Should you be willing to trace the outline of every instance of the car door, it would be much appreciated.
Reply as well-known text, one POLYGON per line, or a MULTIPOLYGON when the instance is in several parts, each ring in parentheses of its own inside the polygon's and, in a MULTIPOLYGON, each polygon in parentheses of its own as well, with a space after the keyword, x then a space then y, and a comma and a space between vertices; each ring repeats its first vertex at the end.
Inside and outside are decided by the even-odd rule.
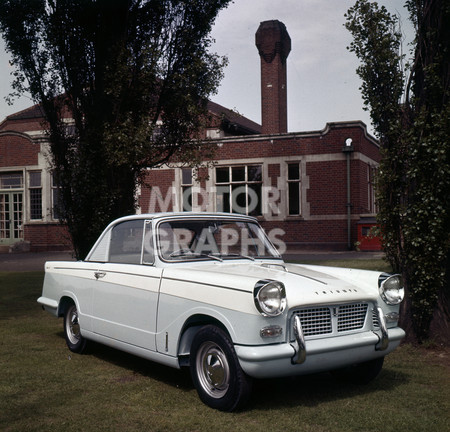
POLYGON ((113 226, 109 241, 109 252, 108 262, 100 263, 94 275, 96 279, 93 297, 93 329, 94 333, 122 342, 150 350, 156 350, 155 336, 158 295, 162 270, 153 266, 153 257, 151 221, 133 219, 113 226))

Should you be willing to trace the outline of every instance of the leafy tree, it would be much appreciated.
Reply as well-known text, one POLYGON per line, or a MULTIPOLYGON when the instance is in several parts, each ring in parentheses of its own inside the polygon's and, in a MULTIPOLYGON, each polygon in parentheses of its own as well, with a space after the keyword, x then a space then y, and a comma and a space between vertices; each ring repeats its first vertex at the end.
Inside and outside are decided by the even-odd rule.
POLYGON ((157 166, 174 157, 181 161, 200 161, 203 151, 199 139, 207 114, 207 98, 217 90, 226 60, 208 51, 212 41, 209 34, 217 14, 230 0, 9 0, 4 0, 0 9, 0 29, 16 68, 13 86, 15 93, 29 92, 36 103, 40 104, 45 120, 50 146, 52 168, 61 191, 63 221, 67 224, 77 258, 84 257, 106 224, 117 217, 134 212, 136 204, 136 188, 142 180, 146 168, 157 166))
POLYGON ((357 71, 363 82, 361 89, 365 105, 370 111, 373 124, 380 141, 382 155, 377 184, 378 218, 381 228, 386 254, 394 269, 404 275, 408 297, 402 309, 402 323, 420 342, 427 338, 434 318, 434 334, 445 338, 449 337, 450 223, 450 54, 449 40, 450 2, 443 0, 412 0, 405 2, 416 32, 411 63, 404 65, 404 57, 401 53, 401 34, 397 18, 375 2, 359 0, 346 14, 346 27, 352 34, 353 40, 349 48, 362 61, 357 71))

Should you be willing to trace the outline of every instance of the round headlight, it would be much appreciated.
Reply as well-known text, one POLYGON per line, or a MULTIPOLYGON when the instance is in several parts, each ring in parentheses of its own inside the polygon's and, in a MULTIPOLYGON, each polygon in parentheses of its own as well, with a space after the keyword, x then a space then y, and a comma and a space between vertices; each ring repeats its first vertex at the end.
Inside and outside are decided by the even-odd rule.
POLYGON ((286 297, 284 285, 281 282, 264 280, 257 283, 254 290, 254 298, 255 304, 258 310, 262 315, 271 317, 280 315, 286 309, 286 297))
POLYGON ((394 275, 389 277, 382 281, 379 290, 381 296, 384 301, 389 305, 396 305, 402 302, 404 295, 404 289, 403 280, 401 275, 394 275))

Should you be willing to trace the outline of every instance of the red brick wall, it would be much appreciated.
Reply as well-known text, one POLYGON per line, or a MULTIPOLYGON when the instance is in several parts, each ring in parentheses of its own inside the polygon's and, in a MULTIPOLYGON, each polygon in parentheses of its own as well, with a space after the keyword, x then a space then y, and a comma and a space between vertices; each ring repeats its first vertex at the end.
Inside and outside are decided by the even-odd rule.
MULTIPOLYGON (((262 221, 261 224, 267 233, 276 228, 282 229, 286 234, 276 236, 285 243, 290 251, 296 249, 294 248, 324 250, 342 250, 346 249, 347 243, 347 224, 346 220, 327 220, 311 221, 297 220, 293 219, 288 221, 262 221)), ((356 225, 355 227, 354 237, 356 242, 356 225)))
POLYGON ((280 165, 278 164, 269 164, 268 167, 268 175, 270 179, 270 186, 275 187, 277 187, 277 180, 280 176, 280 165))
POLYGON ((215 155, 215 159, 236 159, 258 157, 315 155, 332 154, 337 154, 342 155, 342 150, 345 144, 346 138, 352 138, 353 142, 354 152, 359 152, 376 161, 380 161, 379 147, 364 137, 362 130, 359 124, 347 127, 331 128, 323 133, 317 132, 311 135, 298 133, 298 134, 292 133, 274 137, 262 136, 258 139, 251 139, 243 137, 238 140, 228 139, 225 141, 223 146, 218 148, 215 155))
POLYGON ((12 134, 5 134, 0 136, 0 167, 16 167, 34 165, 38 165, 38 154, 40 150, 40 145, 32 142, 28 139, 18 135, 12 134))
POLYGON ((0 126, 0 131, 8 131, 25 132, 43 130, 42 122, 42 118, 35 118, 33 119, 11 120, 5 120, 0 126))
MULTIPOLYGON (((360 214, 368 213, 368 197, 367 172, 368 160, 379 161, 379 150, 377 145, 365 136, 363 127, 359 124, 342 125, 333 123, 323 133, 299 134, 288 134, 277 137, 244 138, 224 139, 215 156, 219 163, 223 160, 246 164, 248 159, 264 161, 264 157, 295 158, 314 157, 306 162, 306 176, 309 186, 303 188, 309 208, 308 218, 298 217, 288 217, 282 221, 272 221, 261 218, 262 224, 268 232, 274 228, 280 228, 286 233, 281 239, 291 247, 333 249, 347 249, 347 156, 342 151, 347 138, 351 138, 354 152, 350 154, 350 178, 352 226, 352 243, 357 241, 357 224, 360 214)), ((169 188, 173 186, 175 170, 153 170, 148 173, 146 180, 147 185, 157 186, 162 199, 167 199, 169 188)), ((268 162, 267 166, 268 186, 278 187, 281 170, 280 163, 268 162)), ((148 211, 151 193, 151 188, 143 188, 140 202, 144 213, 148 211)), ((172 210, 173 201, 168 200, 169 206, 166 210, 172 210)), ((156 206, 151 211, 165 210, 156 206)), ((200 187, 206 187, 203 180, 200 187)))
POLYGON ((175 170, 160 170, 156 169, 154 170, 150 170, 145 177, 144 182, 139 199, 139 203, 142 213, 168 211, 173 211, 173 201, 168 200, 167 203, 169 204, 168 208, 162 208, 161 207, 169 195, 168 193, 173 184, 175 177, 175 170), (160 202, 158 199, 158 194, 160 197, 160 202))
POLYGON ((312 162, 307 164, 306 173, 309 178, 309 183, 310 187, 307 191, 307 200, 310 204, 311 215, 338 215, 346 214, 347 187, 346 172, 346 161, 328 161, 324 162, 312 162))
MULTIPOLYGON (((307 133, 293 133, 276 136, 258 136, 221 139, 223 145, 218 147, 215 158, 219 163, 224 160, 247 164, 247 159, 264 162, 264 158, 279 158, 282 164, 272 161, 268 161, 267 174, 269 182, 266 186, 278 187, 283 159, 305 160, 308 156, 305 174, 309 184, 302 189, 311 215, 307 221, 301 217, 289 217, 283 221, 261 221, 266 229, 281 228, 285 233, 283 241, 295 246, 322 248, 345 249, 347 245, 347 185, 346 156, 342 151, 346 138, 351 138, 354 151, 351 155, 351 211, 355 218, 352 221, 352 239, 356 242, 358 215, 369 212, 367 174, 367 165, 380 160, 379 149, 375 142, 367 138, 364 127, 358 123, 330 124, 324 131, 307 133)), ((139 201, 142 212, 157 211, 173 211, 174 202, 169 192, 175 181, 175 170, 161 170, 155 169, 148 172, 141 190, 139 201), (156 194, 161 196, 156 200, 156 194)), ((0 167, 17 167, 37 164, 40 146, 17 134, 8 134, 4 132, 0 137, 0 167)), ((27 224, 25 228, 25 240, 30 241, 32 250, 68 249, 71 245, 65 228, 55 224, 27 224)), ((203 179, 200 186, 205 188, 206 184, 203 179)), ((15 123, 15 128, 20 129, 20 123, 15 123)))
POLYGON ((26 224, 24 227, 24 239, 30 242, 31 251, 34 252, 64 250, 71 250, 72 248, 69 234, 66 227, 59 224, 42 224, 26 224))
POLYGON ((358 204, 353 206, 353 212, 360 214, 369 213, 368 202, 368 192, 367 169, 368 165, 362 161, 353 161, 352 166, 352 183, 355 189, 352 194, 352 201, 358 204))

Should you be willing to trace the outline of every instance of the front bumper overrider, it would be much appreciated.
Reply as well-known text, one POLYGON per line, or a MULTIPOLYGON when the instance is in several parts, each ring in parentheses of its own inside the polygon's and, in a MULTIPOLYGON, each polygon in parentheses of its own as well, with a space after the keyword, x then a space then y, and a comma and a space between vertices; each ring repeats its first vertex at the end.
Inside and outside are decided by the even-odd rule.
POLYGON ((305 340, 296 338, 296 342, 269 345, 249 346, 235 345, 235 350, 240 362, 241 366, 245 373, 255 378, 270 378, 300 375, 336 369, 385 356, 397 348, 406 333, 399 327, 376 331, 369 331, 336 337, 305 340))

